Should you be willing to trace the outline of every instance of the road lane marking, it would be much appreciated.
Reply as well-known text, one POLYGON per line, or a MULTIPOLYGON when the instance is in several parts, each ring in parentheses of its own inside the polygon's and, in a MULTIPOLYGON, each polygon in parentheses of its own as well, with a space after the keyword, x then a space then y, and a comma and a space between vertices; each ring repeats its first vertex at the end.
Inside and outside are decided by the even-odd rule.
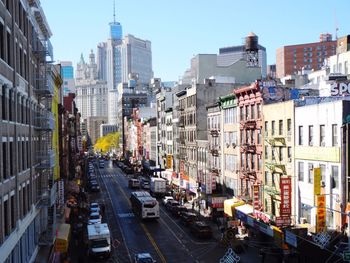
MULTIPOLYGON (((163 263, 167 263, 167 262, 164 256, 161 252, 158 246, 150 233, 145 225, 141 222, 140 224, 142 227, 145 233, 156 251, 159 257, 163 263)), ((131 202, 129 198, 127 196, 125 192, 122 188, 119 183, 116 179, 117 178, 113 178, 113 181, 115 181, 124 197, 128 202, 131 207, 131 202)))

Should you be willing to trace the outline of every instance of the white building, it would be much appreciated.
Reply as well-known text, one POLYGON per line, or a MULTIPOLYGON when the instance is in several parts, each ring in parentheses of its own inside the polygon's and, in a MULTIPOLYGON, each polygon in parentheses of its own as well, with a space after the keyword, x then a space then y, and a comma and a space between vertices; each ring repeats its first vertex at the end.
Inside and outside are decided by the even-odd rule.
POLYGON ((320 167, 321 171, 321 194, 326 194, 327 219, 326 219, 328 228, 333 229, 339 229, 342 225, 340 213, 335 212, 331 210, 342 211, 341 207, 346 207, 346 187, 345 168, 342 162, 342 138, 341 131, 344 119, 349 113, 349 98, 341 100, 338 98, 305 98, 307 99, 295 101, 295 150, 294 154, 295 160, 295 177, 297 188, 294 193, 297 217, 300 223, 306 222, 315 227, 316 221, 316 214, 314 188, 314 168, 320 167))
POLYGON ((89 117, 107 117, 107 86, 105 81, 98 80, 97 66, 95 62, 95 56, 92 50, 89 56, 89 64, 85 63, 83 56, 81 56, 81 61, 77 64, 76 79, 76 100, 77 106, 81 114, 81 118, 85 119, 89 117))

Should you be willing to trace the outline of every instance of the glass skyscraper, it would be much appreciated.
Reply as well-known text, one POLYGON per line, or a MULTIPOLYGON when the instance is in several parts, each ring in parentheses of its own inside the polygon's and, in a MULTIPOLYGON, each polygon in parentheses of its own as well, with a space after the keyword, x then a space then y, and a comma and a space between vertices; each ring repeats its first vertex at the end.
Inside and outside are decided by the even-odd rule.
POLYGON ((110 25, 110 38, 114 40, 122 40, 122 27, 120 23, 118 22, 112 22, 108 25, 110 25))

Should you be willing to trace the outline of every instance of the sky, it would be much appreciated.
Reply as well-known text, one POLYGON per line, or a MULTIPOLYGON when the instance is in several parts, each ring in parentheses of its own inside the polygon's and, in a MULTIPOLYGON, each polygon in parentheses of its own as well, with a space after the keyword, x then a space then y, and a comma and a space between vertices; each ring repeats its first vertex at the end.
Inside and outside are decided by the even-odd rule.
MULTIPOLYGON (((267 64, 275 64, 276 50, 280 46, 314 42, 318 42, 320 33, 330 33, 334 36, 338 26, 338 36, 350 35, 350 24, 348 18, 350 0, 252 0, 248 1, 230 0, 116 0, 116 21, 120 22, 123 28, 123 35, 131 34, 139 38, 151 41, 154 77, 160 78, 164 81, 177 81, 190 66, 190 61, 193 56, 199 54, 219 54, 219 48, 243 44, 245 36, 250 32, 254 32, 259 38, 259 44, 267 48, 267 64)), ((107 40, 109 33, 109 22, 113 22, 113 0, 40 0, 53 35, 51 39, 54 49, 54 61, 72 61, 75 68, 82 53, 87 62, 91 48, 96 53, 96 44, 107 40)))

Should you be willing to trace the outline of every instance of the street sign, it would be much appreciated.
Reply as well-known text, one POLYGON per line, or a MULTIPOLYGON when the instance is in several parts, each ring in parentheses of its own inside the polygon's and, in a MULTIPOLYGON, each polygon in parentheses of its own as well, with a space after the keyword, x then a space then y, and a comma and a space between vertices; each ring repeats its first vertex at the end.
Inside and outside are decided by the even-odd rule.
POLYGON ((279 227, 286 227, 291 225, 291 218, 289 217, 282 216, 280 217, 276 217, 276 225, 279 227))
POLYGON ((344 251, 343 254, 343 260, 346 261, 350 261, 350 251, 344 251))

